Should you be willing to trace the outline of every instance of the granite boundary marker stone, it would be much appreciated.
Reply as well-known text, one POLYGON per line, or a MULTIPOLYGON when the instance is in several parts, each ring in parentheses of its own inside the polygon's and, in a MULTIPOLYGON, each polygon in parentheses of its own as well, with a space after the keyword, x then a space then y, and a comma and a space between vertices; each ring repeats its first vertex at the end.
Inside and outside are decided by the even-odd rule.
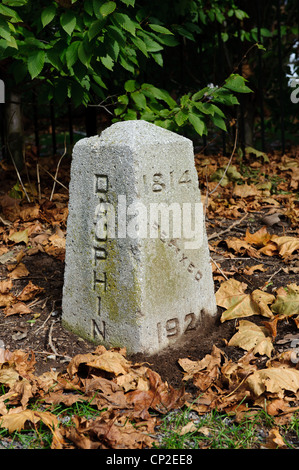
POLYGON ((69 193, 69 212, 67 226, 65 270, 62 309, 62 321, 64 326, 87 340, 110 347, 126 347, 129 353, 139 352, 153 354, 187 336, 189 331, 199 327, 202 315, 214 316, 217 311, 209 252, 197 175, 194 163, 193 143, 188 139, 144 121, 128 121, 116 123, 104 130, 101 135, 82 139, 74 146, 69 193))

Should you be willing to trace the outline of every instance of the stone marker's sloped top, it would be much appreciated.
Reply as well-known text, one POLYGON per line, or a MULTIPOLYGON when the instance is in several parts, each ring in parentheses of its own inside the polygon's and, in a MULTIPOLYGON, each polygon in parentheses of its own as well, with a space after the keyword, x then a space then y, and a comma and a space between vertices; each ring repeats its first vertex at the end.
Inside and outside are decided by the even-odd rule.
POLYGON ((108 145, 120 146, 124 145, 134 147, 140 143, 143 145, 156 145, 163 141, 163 145, 172 144, 191 144, 190 140, 175 133, 155 125, 142 120, 132 120, 130 121, 118 122, 103 131, 100 136, 100 140, 101 144, 108 145))

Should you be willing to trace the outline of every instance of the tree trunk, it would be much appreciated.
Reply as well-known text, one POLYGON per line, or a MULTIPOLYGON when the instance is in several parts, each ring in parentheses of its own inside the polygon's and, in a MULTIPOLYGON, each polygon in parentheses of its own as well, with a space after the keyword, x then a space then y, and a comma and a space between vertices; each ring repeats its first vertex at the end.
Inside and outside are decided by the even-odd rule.
POLYGON ((23 150, 24 142, 23 119, 21 105, 21 96, 18 92, 10 91, 7 97, 6 110, 5 117, 6 125, 5 132, 6 130, 5 143, 8 157, 12 159, 18 170, 21 171, 24 165, 23 150))

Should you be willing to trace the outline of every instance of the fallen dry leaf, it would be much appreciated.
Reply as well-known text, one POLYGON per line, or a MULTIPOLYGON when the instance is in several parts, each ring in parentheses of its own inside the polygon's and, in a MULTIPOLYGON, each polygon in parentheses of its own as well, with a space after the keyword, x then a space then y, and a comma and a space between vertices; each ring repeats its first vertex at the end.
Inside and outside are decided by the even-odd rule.
POLYGON ((238 281, 234 279, 231 279, 222 283, 219 289, 216 293, 216 297, 217 305, 226 308, 226 311, 222 313, 220 320, 222 322, 235 318, 246 317, 254 315, 258 315, 260 312, 259 308, 257 304, 253 302, 250 295, 244 292, 247 287, 247 285, 238 281))
MULTIPOLYGON (((82 394, 74 393, 53 392, 49 392, 49 393, 45 399, 45 403, 50 403, 54 405, 61 404, 63 404, 67 406, 72 406, 74 403, 81 402, 85 400, 84 396, 82 394)), ((53 386, 53 382, 51 385, 53 386)))
POLYGON ((271 429, 267 438, 265 447, 268 449, 283 449, 287 448, 287 446, 285 442, 280 433, 278 428, 274 428, 272 429, 271 429))
POLYGON ((78 372, 79 368, 81 365, 93 360, 94 358, 94 354, 92 353, 87 353, 85 354, 79 354, 73 357, 69 364, 68 365, 67 369, 68 375, 72 378, 78 372))
POLYGON ((207 354, 204 358, 198 361, 193 361, 187 358, 183 359, 179 359, 178 363, 181 366, 185 373, 183 379, 185 381, 192 379, 195 386, 203 391, 207 390, 210 386, 216 379, 220 372, 220 368, 221 362, 223 355, 222 351, 214 345, 211 354, 207 354))
POLYGON ((245 291, 247 288, 247 283, 242 283, 234 279, 231 279, 222 283, 220 287, 216 293, 216 297, 217 305, 222 307, 228 309, 236 304, 240 300, 238 299, 246 296, 245 291))
MULTIPOLYGON (((10 389, 10 392, 14 394, 12 396, 14 401, 15 401, 17 396, 22 406, 22 409, 25 410, 28 404, 29 400, 33 397, 34 393, 35 386, 31 383, 30 379, 29 379, 22 377, 21 380, 16 381, 10 389)), ((9 415, 9 410, 8 413, 9 415)))
POLYGON ((0 367, 2 363, 7 362, 11 359, 12 355, 12 354, 9 350, 5 349, 2 347, 0 347, 0 367))
POLYGON ((243 381, 247 376, 257 370, 256 360, 256 356, 254 355, 252 350, 250 350, 236 362, 230 360, 223 364, 221 368, 221 374, 223 383, 229 386, 229 389, 238 389, 239 383, 243 381))
POLYGON ((228 344, 230 346, 236 346, 248 351, 252 349, 254 354, 266 355, 270 358, 274 347, 270 337, 269 336, 269 331, 265 327, 261 327, 249 321, 245 320, 241 320, 238 327, 238 331, 230 340, 228 344))
POLYGON ((272 235, 271 240, 271 241, 277 245, 277 248, 280 256, 285 259, 286 258, 290 257, 294 252, 299 250, 299 238, 287 236, 280 236, 272 235))
POLYGON ((277 291, 278 295, 276 300, 272 306, 272 311, 282 316, 290 316, 299 314, 299 287, 295 284, 288 285, 286 291, 285 289, 281 289, 277 291))
POLYGON ((268 305, 272 303, 275 299, 274 295, 270 294, 258 289, 254 290, 251 294, 246 294, 245 291, 248 285, 234 279, 230 279, 222 283, 216 294, 216 301, 219 306, 228 309, 223 312, 220 320, 222 322, 236 318, 247 317, 254 315, 261 315, 272 319, 273 314, 268 305))
POLYGON ((177 390, 166 383, 163 382, 159 374, 147 368, 147 375, 149 382, 149 390, 135 390, 127 393, 126 395, 128 402, 134 406, 135 412, 139 413, 140 417, 143 419, 149 419, 148 409, 152 409, 164 414, 172 409, 179 408, 184 404, 187 398, 183 387, 177 390))
POLYGON ((255 289, 250 295, 252 300, 258 307, 261 315, 270 318, 274 317, 273 316, 273 314, 268 305, 273 303, 275 299, 275 296, 259 289, 255 289))
POLYGON ((12 289, 13 285, 11 278, 10 280, 8 280, 0 281, 0 293, 2 294, 6 294, 12 289))
POLYGON ((29 275, 29 272, 25 265, 23 263, 19 263, 17 267, 13 268, 13 270, 7 274, 10 279, 17 279, 23 277, 25 277, 29 275))
POLYGON ((87 362, 87 366, 94 368, 103 370, 107 372, 110 372, 116 375, 125 374, 127 373, 130 367, 130 362, 125 359, 122 355, 115 351, 107 351, 102 354, 94 357, 92 361, 87 362))
POLYGON ((234 195, 239 197, 244 198, 254 196, 258 196, 261 194, 260 192, 254 184, 249 185, 246 183, 242 185, 235 185, 234 190, 234 195))
POLYGON ((257 264, 259 265, 254 265, 250 267, 248 266, 247 266, 244 268, 243 273, 247 275, 251 275, 256 271, 260 271, 264 272, 268 269, 263 267, 265 266, 262 264, 257 264))
POLYGON ((33 411, 28 409, 16 412, 12 409, 9 413, 1 417, 1 427, 7 428, 10 433, 24 429, 25 423, 28 421, 34 425, 41 421, 53 432, 53 428, 57 428, 59 423, 58 418, 54 415, 48 412, 40 411, 33 411))
POLYGON ((8 306, 4 309, 4 313, 6 317, 7 316, 18 314, 22 315, 24 314, 28 314, 32 313, 31 309, 25 304, 22 302, 17 302, 12 305, 8 306))
POLYGON ((267 230, 266 225, 252 235, 247 228, 245 237, 242 239, 236 238, 232 238, 225 240, 228 248, 233 250, 237 253, 245 254, 246 253, 250 256, 257 258, 262 254, 269 256, 277 255, 277 254, 286 260, 292 256, 295 252, 299 250, 299 238, 296 237, 271 235, 267 230))
POLYGON ((211 429, 206 426, 203 426, 197 429, 198 434, 199 433, 202 434, 207 437, 210 436, 211 432, 211 429))
POLYGON ((34 203, 29 203, 25 205, 24 204, 21 208, 20 206, 19 214, 20 218, 25 221, 34 220, 38 218, 39 216, 39 209, 40 211, 39 205, 38 205, 34 203))
POLYGON ((260 256, 259 251, 253 247, 247 242, 244 240, 234 237, 232 238, 226 239, 225 242, 228 248, 231 249, 237 253, 244 254, 254 258, 259 258, 260 256))
POLYGON ((132 390, 139 390, 148 391, 150 387, 149 382, 146 376, 147 367, 143 366, 136 369, 131 368, 129 372, 125 374, 120 375, 116 377, 115 382, 122 387, 125 392, 132 390))
POLYGON ((67 430, 65 434, 67 438, 76 443, 79 448, 89 449, 96 448, 131 449, 141 449, 152 446, 155 441, 148 433, 143 430, 139 430, 139 425, 142 429, 142 422, 138 423, 138 427, 134 426, 125 416, 118 416, 108 412, 104 412, 100 417, 90 421, 77 418, 75 422, 76 426, 67 430))
POLYGON ((41 288, 35 285, 30 281, 29 282, 18 296, 18 300, 22 301, 26 301, 30 300, 36 296, 38 294, 43 291, 43 288, 41 288))
POLYGON ((259 253, 261 253, 267 256, 273 256, 277 254, 278 254, 277 244, 271 241, 269 241, 266 245, 259 249, 259 253))
POLYGON ((277 326, 279 319, 280 321, 279 315, 275 315, 270 321, 264 321, 263 323, 265 326, 269 331, 273 339, 274 338, 277 336, 277 326))
POLYGON ((250 233, 248 229, 247 229, 246 233, 245 238, 244 238, 247 243, 254 245, 258 247, 262 247, 266 245, 270 240, 272 235, 268 233, 266 227, 264 226, 256 232, 252 234, 250 233))
POLYGON ((277 395, 278 398, 283 398, 285 391, 290 391, 294 393, 298 392, 299 386, 299 370, 290 368, 284 369, 286 368, 276 367, 277 368, 271 367, 273 368, 257 370, 251 375, 247 379, 247 383, 254 394, 254 395, 259 396, 263 394, 266 391, 277 395))
POLYGON ((0 294, 0 307, 6 307, 10 306, 14 301, 15 303, 16 297, 11 293, 7 293, 5 294, 0 294))
POLYGON ((17 244, 20 243, 24 243, 27 245, 29 240, 29 236, 28 231, 27 229, 24 230, 11 233, 8 238, 11 242, 12 241, 17 244))
POLYGON ((11 388, 15 383, 15 382, 19 380, 19 375, 17 371, 15 369, 11 368, 2 368, 4 369, 0 369, 0 383, 8 386, 11 388))
POLYGON ((62 235, 57 234, 53 234, 53 235, 49 237, 49 240, 54 247, 65 249, 65 246, 66 240, 63 233, 62 235))
POLYGON ((190 421, 180 429, 176 432, 181 436, 182 436, 188 433, 191 433, 196 431, 197 430, 197 426, 191 421, 190 421))
POLYGON ((265 402, 266 412, 271 416, 276 416, 280 414, 281 412, 284 413, 288 410, 290 409, 288 402, 287 402, 283 399, 272 399, 271 401, 269 400, 266 404, 265 402))

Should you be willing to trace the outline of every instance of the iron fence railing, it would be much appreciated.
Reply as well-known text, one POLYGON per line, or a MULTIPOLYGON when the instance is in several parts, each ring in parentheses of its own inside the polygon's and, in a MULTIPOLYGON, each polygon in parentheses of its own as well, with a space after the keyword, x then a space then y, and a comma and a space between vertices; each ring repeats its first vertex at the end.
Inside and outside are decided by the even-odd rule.
MULTIPOLYGON (((100 131, 98 123, 99 113, 104 113, 103 108, 92 106, 85 108, 73 109, 70 99, 59 108, 51 101, 41 106, 38 102, 38 89, 34 89, 31 95, 23 96, 24 129, 26 138, 30 135, 30 141, 34 146, 38 155, 45 153, 42 149, 41 136, 48 135, 47 146, 47 152, 56 154, 61 146, 58 142, 58 135, 66 135, 68 144, 72 146, 78 137, 94 135, 100 131)), ((291 89, 286 90, 285 58, 283 54, 281 9, 285 3, 281 0, 272 0, 271 5, 275 11, 273 20, 276 32, 272 42, 275 46, 278 75, 275 79, 278 83, 276 101, 277 105, 276 114, 279 118, 279 122, 274 123, 279 132, 275 132, 276 143, 281 152, 285 152, 287 142, 286 133, 287 122, 285 105, 286 99, 290 100, 291 89)), ((273 60, 273 54, 263 58, 263 50, 257 49, 257 65, 254 70, 256 87, 255 91, 256 99, 254 103, 256 114, 256 121, 259 125, 255 127, 255 136, 260 150, 265 151, 270 142, 267 133, 265 111, 265 83, 266 73, 265 68, 266 60, 273 60)), ((246 114, 248 110, 248 100, 243 96, 239 96, 240 105, 235 109, 239 125, 238 137, 240 146, 244 148, 246 143, 245 138, 246 114)), ((268 2, 254 1, 255 14, 251 18, 251 27, 256 27, 258 43, 261 43, 263 39, 262 35, 263 21, 265 17, 264 5, 268 2)), ((219 24, 216 49, 218 64, 219 83, 225 79, 227 71, 223 65, 223 50, 224 45, 219 24)), ((0 131, 2 156, 6 156, 5 127, 5 104, 0 104, 0 131)), ((220 149, 225 155, 227 150, 227 136, 225 132, 220 133, 220 138, 217 142, 220 149)), ((201 143, 203 149, 208 149, 210 139, 204 136, 201 143)), ((240 74, 244 71, 240 62, 237 70, 240 74)), ((107 117, 108 124, 110 117, 107 117)), ((240 40, 240 30, 238 36, 240 40)))

